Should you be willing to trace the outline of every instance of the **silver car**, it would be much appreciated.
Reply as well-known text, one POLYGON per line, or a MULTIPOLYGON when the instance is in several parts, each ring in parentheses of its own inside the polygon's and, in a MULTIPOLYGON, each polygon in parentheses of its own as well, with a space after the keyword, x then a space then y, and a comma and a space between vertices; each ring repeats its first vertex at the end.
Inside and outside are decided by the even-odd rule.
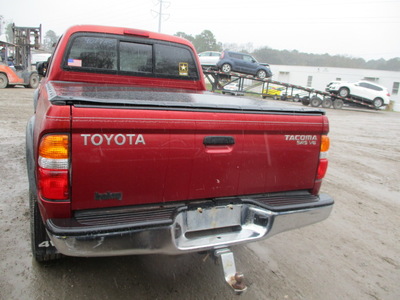
POLYGON ((216 63, 219 61, 221 53, 216 51, 206 51, 198 54, 200 62, 203 67, 216 67, 216 63))

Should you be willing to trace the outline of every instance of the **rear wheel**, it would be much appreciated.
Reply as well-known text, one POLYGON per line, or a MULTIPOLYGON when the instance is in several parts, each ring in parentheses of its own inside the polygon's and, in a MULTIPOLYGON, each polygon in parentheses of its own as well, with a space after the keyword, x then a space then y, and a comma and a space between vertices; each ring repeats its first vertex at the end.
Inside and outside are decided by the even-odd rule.
POLYGON ((310 102, 311 106, 316 107, 320 106, 322 102, 322 101, 319 97, 313 96, 315 97, 312 97, 310 102))
POLYGON ((32 74, 31 75, 29 81, 28 87, 31 88, 37 89, 36 88, 38 87, 39 83, 39 75, 35 73, 34 73, 32 74))
POLYGON ((336 99, 333 103, 333 108, 336 109, 342 109, 344 103, 343 102, 341 99, 336 99))
POLYGON ((30 208, 31 220, 30 218, 31 236, 31 244, 33 256, 37 262, 44 262, 58 259, 62 256, 53 245, 50 239, 47 234, 45 227, 42 221, 38 205, 36 198, 30 190, 29 194, 30 208))
POLYGON ((222 72, 229 73, 232 71, 232 68, 230 64, 226 63, 222 65, 221 68, 222 72))
POLYGON ((332 99, 328 98, 325 98, 322 102, 322 107, 325 108, 329 108, 331 107, 333 103, 332 99))
POLYGON ((340 96, 345 98, 349 96, 350 92, 348 88, 343 87, 341 88, 340 88, 338 92, 339 96, 340 96))
POLYGON ((8 84, 8 80, 7 76, 3 73, 0 73, 0 89, 6 88, 8 84))
POLYGON ((372 103, 375 108, 378 108, 382 106, 383 104, 383 100, 380 98, 375 98, 372 103))
POLYGON ((305 106, 308 106, 310 103, 310 98, 307 96, 306 96, 301 99, 301 103, 305 106))

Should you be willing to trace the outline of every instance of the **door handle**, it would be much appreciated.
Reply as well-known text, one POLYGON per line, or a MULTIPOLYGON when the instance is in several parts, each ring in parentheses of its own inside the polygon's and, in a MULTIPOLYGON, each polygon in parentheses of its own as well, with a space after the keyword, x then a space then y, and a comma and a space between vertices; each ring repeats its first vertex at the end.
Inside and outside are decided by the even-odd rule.
POLYGON ((203 143, 204 145, 209 146, 228 145, 233 145, 235 144, 235 140, 233 137, 229 136, 208 136, 204 138, 203 143))

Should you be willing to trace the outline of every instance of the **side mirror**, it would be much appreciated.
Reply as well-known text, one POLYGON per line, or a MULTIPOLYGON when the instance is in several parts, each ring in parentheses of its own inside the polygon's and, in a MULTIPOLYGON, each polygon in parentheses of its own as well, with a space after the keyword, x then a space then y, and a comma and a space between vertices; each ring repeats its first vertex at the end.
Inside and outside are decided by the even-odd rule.
POLYGON ((42 63, 38 63, 37 67, 37 71, 40 76, 45 76, 46 74, 47 69, 48 65, 48 62, 40 62, 42 63))

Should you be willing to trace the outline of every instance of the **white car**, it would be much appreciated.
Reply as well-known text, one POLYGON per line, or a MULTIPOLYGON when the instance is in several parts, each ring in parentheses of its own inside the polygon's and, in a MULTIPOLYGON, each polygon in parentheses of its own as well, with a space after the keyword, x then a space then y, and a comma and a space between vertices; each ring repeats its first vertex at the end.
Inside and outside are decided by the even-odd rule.
POLYGON ((46 62, 51 55, 51 53, 46 53, 42 52, 44 53, 32 53, 31 56, 31 64, 33 65, 37 65, 37 63, 44 62, 46 62))
POLYGON ((370 82, 366 81, 351 82, 339 81, 333 81, 327 85, 326 91, 336 94, 339 96, 346 98, 350 97, 359 98, 366 101, 371 102, 374 107, 378 108, 384 105, 388 105, 390 102, 390 94, 386 88, 370 82))
POLYGON ((216 51, 206 51, 198 54, 200 62, 203 67, 216 67, 216 63, 219 61, 221 53, 216 51))
POLYGON ((223 87, 222 94, 226 94, 237 95, 241 96, 245 94, 243 93, 245 92, 239 91, 239 84, 235 82, 232 82, 227 85, 223 87))

